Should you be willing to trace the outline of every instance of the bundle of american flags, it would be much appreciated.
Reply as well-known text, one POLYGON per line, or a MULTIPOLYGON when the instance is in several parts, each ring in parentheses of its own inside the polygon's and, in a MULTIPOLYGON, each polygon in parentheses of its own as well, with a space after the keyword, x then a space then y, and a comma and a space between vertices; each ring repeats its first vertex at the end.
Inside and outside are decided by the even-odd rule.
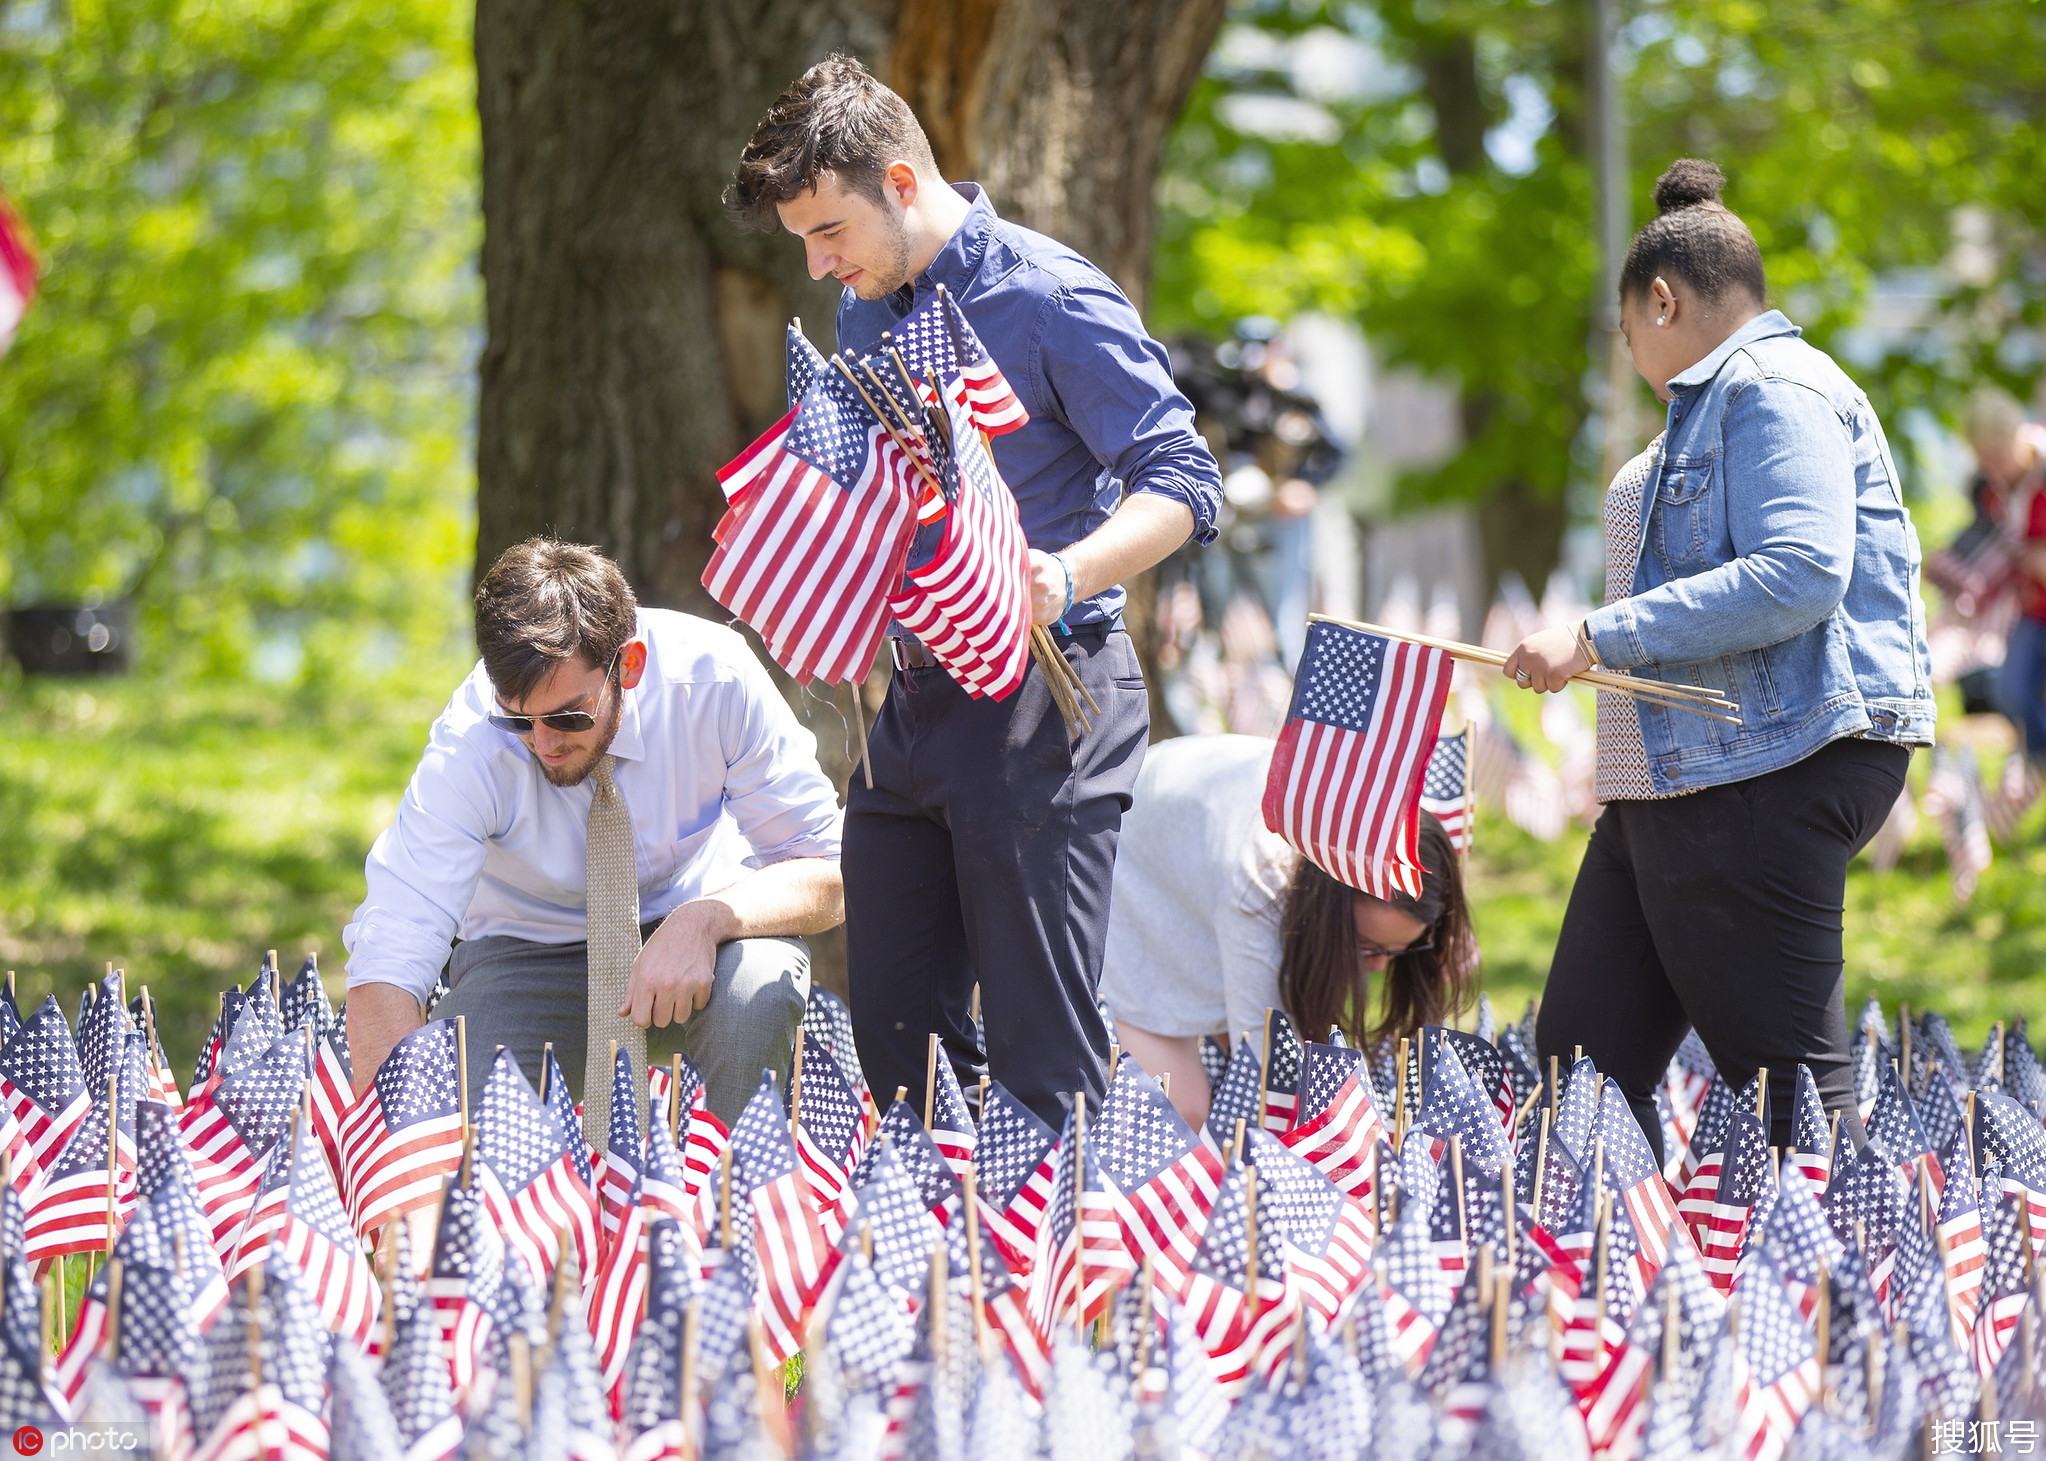
POLYGON ((972 694, 1002 699, 1023 678, 1030 641, 1027 556, 1016 507, 993 461, 990 439, 1025 424, 1027 416, 951 296, 940 289, 866 357, 822 359, 792 323, 789 333, 789 411, 719 474, 729 502, 702 582, 712 595, 755 629, 776 661, 800 680, 848 681, 865 678, 889 618, 899 619, 972 694))
POLYGON ((1855 1151, 1804 1069, 1730 1083, 1689 1040, 1651 1096, 1662 1161, 1625 1093, 1588 1062, 1539 1061, 1529 1016, 1502 1028, 1482 1003, 1474 1030, 1428 1027, 1380 1052, 1303 1039, 1282 1012, 1214 1058, 1208 1115, 1197 1131, 1130 1058, 1119 1059, 1103 1100, 1073 1104, 1055 1128, 995 1082, 963 1084, 940 1057, 924 1109, 868 1091, 842 1003, 816 991, 787 1083, 766 1076, 730 1130, 709 1111, 692 1067, 615 1068, 610 1149, 589 1151, 551 1052, 538 1090, 504 1051, 462 1120, 457 1027, 434 1021, 402 1042, 359 1099, 351 1098, 345 1035, 310 962, 288 983, 271 967, 225 998, 194 1078, 181 1093, 155 1037, 150 1003, 110 973, 71 1022, 52 998, 27 1014, 0 998, 0 1429, 113 1420, 145 1428, 156 1455, 203 1458, 826 1458, 1583 1458, 1902 1456, 1971 1435, 2002 1452, 2035 1452, 2046 1406, 2046 1079, 2021 1022, 1967 1052, 1937 1014, 1866 1009, 1854 1034, 1853 1075, 1868 1144, 1855 1151), (51 1274, 91 1269, 81 1302, 59 1308, 51 1274))

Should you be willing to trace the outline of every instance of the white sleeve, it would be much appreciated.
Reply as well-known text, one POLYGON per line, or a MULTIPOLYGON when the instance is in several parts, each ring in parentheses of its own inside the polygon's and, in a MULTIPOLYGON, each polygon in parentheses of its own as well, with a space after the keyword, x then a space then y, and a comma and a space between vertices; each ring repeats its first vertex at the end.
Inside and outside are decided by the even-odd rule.
POLYGON ((734 658, 738 678, 724 684, 718 730, 725 757, 725 806, 753 850, 752 864, 757 867, 795 858, 839 858, 842 816, 834 789, 818 765, 815 736, 801 724, 760 663, 749 653, 734 658))
POLYGON ((1259 827, 1248 837, 1232 872, 1230 895, 1216 917, 1216 932, 1231 1048, 1245 1031, 1262 1031, 1267 1008, 1280 1005, 1278 979, 1282 949, 1281 926, 1287 869, 1285 845, 1259 827))
POLYGON ((498 789, 480 750, 447 731, 444 718, 433 727, 427 748, 405 792, 394 821, 375 841, 366 861, 367 896, 342 936, 349 953, 347 984, 388 983, 405 989, 424 1003, 447 960, 450 946, 474 893, 486 855, 486 842, 501 829, 502 811, 498 789))

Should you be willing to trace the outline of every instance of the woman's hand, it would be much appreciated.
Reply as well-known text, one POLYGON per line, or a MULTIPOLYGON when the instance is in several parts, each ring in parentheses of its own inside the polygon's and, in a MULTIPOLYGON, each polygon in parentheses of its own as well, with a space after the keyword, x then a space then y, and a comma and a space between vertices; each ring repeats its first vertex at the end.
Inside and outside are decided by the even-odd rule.
POLYGON ((1501 672, 1523 688, 1540 693, 1560 692, 1572 677, 1592 667, 1592 663, 1573 631, 1567 628, 1546 628, 1526 638, 1508 657, 1501 672))

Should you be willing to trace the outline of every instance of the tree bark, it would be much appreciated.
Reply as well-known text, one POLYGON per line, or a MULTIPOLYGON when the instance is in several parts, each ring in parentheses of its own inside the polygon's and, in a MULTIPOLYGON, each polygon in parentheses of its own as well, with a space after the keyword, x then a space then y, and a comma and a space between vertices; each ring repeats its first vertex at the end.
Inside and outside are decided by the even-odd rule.
MULTIPOLYGON (((835 49, 859 55, 919 111, 946 177, 983 181, 1003 215, 1057 237, 1096 261, 1142 304, 1152 239, 1153 188, 1164 144, 1224 14, 1226 0, 831 0, 478 0, 475 39, 482 152, 487 340, 479 368, 477 573, 510 544, 541 530, 596 545, 616 558, 645 603, 728 618, 698 584, 723 503, 714 472, 784 410, 782 325, 795 314, 821 348, 831 349, 837 290, 807 279, 801 248, 790 238, 744 232, 727 218, 718 197, 758 119, 787 82, 835 49)), ((844 689, 827 702, 789 686, 791 701, 817 733, 826 770, 842 785, 852 769, 844 689)), ((829 938, 812 950, 820 978, 835 983, 837 958, 829 938)), ((1131 613, 1140 637, 1150 616, 1131 613)))
POLYGON ((835 48, 861 55, 920 111, 947 177, 982 180, 1005 215, 1059 237, 1098 262, 1141 302, 1152 236, 1152 190, 1165 139, 1221 20, 1224 0, 1138 0, 1114 7, 1087 0, 609 0, 565 6, 542 0, 478 0, 476 44, 483 151, 487 325, 478 422, 478 571, 515 540, 544 529, 597 544, 615 556, 647 602, 713 611, 697 582, 721 505, 713 472, 782 410, 780 325, 792 314, 828 349, 836 292, 806 279, 801 252, 789 239, 742 232, 725 217, 718 195, 757 119, 786 82, 835 48))

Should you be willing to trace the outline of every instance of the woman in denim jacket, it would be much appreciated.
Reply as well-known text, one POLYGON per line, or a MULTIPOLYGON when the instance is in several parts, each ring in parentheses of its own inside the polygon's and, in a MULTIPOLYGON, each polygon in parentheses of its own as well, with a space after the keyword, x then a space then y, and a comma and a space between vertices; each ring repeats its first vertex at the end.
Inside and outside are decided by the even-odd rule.
POLYGON ((1636 368, 1669 406, 1664 434, 1608 489, 1608 601, 1576 626, 1547 628, 1522 642, 1503 669, 1525 688, 1548 693, 1591 666, 1722 692, 1740 706, 1736 724, 1606 695, 1600 702, 1599 795, 1607 806, 1593 830, 1570 900, 1537 1022, 1540 1053, 1568 1058, 1575 1045, 1621 1085, 1652 1145, 1663 1150, 1653 1092, 1688 1028, 1695 1026, 1722 1075, 1737 1087, 1767 1068, 1774 1144, 1791 1144, 1796 1067, 1809 1067, 1824 1104, 1860 1146, 1844 1009, 1842 927, 1846 865, 1883 822, 1902 789, 1911 746, 1931 743, 1935 713, 1918 581, 1919 550, 1883 431, 1863 391, 1766 301, 1761 254, 1745 223, 1718 202, 1723 176, 1711 163, 1680 160, 1656 184, 1658 215, 1637 234, 1620 275, 1622 324, 1636 368))

